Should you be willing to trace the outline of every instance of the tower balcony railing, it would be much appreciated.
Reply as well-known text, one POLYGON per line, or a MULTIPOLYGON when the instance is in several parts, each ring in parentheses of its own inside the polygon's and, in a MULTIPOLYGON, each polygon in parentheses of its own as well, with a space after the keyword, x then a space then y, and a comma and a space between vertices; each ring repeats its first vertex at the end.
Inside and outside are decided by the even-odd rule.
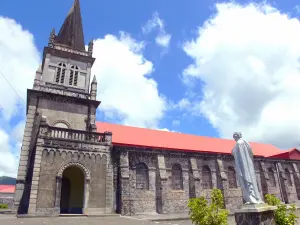
POLYGON ((55 127, 47 125, 41 125, 39 134, 39 138, 45 139, 44 144, 46 145, 66 147, 79 148, 84 148, 84 146, 86 146, 90 144, 94 145, 96 144, 107 145, 111 144, 112 138, 112 133, 110 132, 106 132, 102 133, 85 131, 81 130, 77 130, 65 128, 55 127))

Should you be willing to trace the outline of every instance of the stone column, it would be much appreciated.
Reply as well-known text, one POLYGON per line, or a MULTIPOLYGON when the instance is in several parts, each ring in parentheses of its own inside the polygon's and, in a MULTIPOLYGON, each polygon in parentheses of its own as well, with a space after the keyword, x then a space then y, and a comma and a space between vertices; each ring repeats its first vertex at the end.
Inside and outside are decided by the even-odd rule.
POLYGON ((36 210, 37 198, 39 182, 40 174, 40 169, 42 157, 42 153, 43 149, 41 146, 37 146, 42 142, 42 140, 38 140, 36 148, 36 152, 34 162, 34 167, 33 172, 32 183, 31 187, 29 203, 28 214, 36 215, 36 210))
POLYGON ((293 165, 294 181, 296 190, 298 199, 300 199, 300 177, 299 170, 295 162, 294 164, 293 162, 292 167, 293 165))
POLYGON ((212 183, 212 188, 217 188, 217 170, 215 169, 211 169, 212 183))
POLYGON ((167 179, 166 169, 164 155, 158 155, 158 166, 160 174, 160 178, 163 179, 167 179))
POLYGON ((24 191, 26 183, 27 170, 29 161, 29 155, 31 136, 33 128, 34 120, 37 110, 36 106, 37 104, 37 98, 35 97, 29 97, 28 108, 26 122, 23 138, 20 157, 18 172, 17 178, 16 181, 16 188, 14 198, 14 202, 13 211, 18 212, 16 211, 23 210, 19 208, 20 204, 24 191))
POLYGON ((112 213, 113 211, 113 176, 113 168, 111 160, 111 156, 107 157, 106 177, 106 213, 112 213))
POLYGON ((220 189, 222 190, 225 203, 226 206, 226 198, 228 198, 228 189, 227 174, 224 169, 223 160, 221 159, 217 159, 217 163, 219 172, 220 182, 220 187, 221 185, 220 189))
POLYGON ((94 105, 91 105, 90 108, 90 120, 91 128, 93 132, 97 132, 96 121, 96 109, 94 105))
POLYGON ((60 209, 60 203, 61 195, 61 191, 62 177, 58 176, 56 178, 56 189, 55 198, 56 196, 55 201, 55 209, 59 211, 60 209))
POLYGON ((263 179, 261 179, 261 183, 260 181, 262 188, 262 196, 264 200, 264 195, 268 193, 270 193, 271 188, 270 179, 268 173, 267 169, 266 171, 266 167, 264 163, 265 162, 260 161, 260 165, 262 173, 263 179))
POLYGON ((120 160, 121 178, 121 214, 124 215, 131 215, 131 209, 132 207, 130 205, 130 192, 129 173, 129 162, 128 153, 126 150, 125 152, 121 152, 120 156, 120 160))
POLYGON ((89 191, 90 187, 90 179, 86 178, 85 177, 84 190, 84 203, 83 208, 86 209, 89 207, 88 204, 89 200, 89 196, 90 190, 89 191))
POLYGON ((196 197, 200 197, 201 196, 200 179, 200 175, 197 163, 197 159, 195 158, 191 158, 190 161, 191 162, 192 172, 195 184, 195 191, 196 197))
POLYGON ((164 213, 163 204, 164 206, 163 200, 165 193, 167 190, 167 174, 166 170, 165 161, 164 155, 159 155, 157 156, 158 164, 156 182, 156 208, 157 212, 161 214, 164 213))
POLYGON ((155 213, 156 211, 156 206, 155 208, 156 202, 156 194, 155 196, 156 192, 156 168, 154 167, 149 167, 149 192, 150 190, 152 194, 153 192, 153 199, 151 199, 153 202, 153 207, 152 212, 155 213))

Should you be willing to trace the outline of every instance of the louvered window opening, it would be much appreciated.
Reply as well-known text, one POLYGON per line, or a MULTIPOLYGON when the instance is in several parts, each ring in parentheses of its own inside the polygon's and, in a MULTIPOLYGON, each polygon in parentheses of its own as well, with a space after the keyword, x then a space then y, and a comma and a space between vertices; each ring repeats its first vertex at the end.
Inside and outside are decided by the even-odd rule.
POLYGON ((276 187, 276 181, 274 172, 272 168, 269 168, 268 171, 268 175, 271 187, 276 187))
POLYGON ((182 171, 181 166, 176 164, 172 168, 172 185, 174 190, 182 190, 183 188, 183 184, 182 171))
POLYGON ((207 166, 203 166, 202 169, 202 188, 205 189, 212 189, 212 177, 210 168, 207 166))
POLYGON ((292 184, 291 175, 288 169, 285 169, 286 178, 287 180, 288 186, 292 186, 292 184))
POLYGON ((77 86, 78 82, 79 68, 76 66, 72 66, 70 72, 69 85, 76 86, 77 86))
POLYGON ((227 175, 228 177, 229 188, 237 188, 237 183, 235 169, 232 167, 228 167, 227 175))
POLYGON ((56 83, 64 84, 65 75, 66 71, 66 65, 62 63, 59 63, 56 71, 56 83))
POLYGON ((149 173, 148 169, 146 165, 142 163, 140 163, 136 165, 136 189, 143 189, 148 190, 149 188, 149 173))

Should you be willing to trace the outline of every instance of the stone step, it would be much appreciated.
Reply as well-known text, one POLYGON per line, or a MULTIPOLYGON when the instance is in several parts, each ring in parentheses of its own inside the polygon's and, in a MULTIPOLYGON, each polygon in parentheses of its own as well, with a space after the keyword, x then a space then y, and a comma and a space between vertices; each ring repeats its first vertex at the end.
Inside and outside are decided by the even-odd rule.
POLYGON ((86 217, 86 215, 82 214, 61 214, 58 216, 63 217, 86 217))
POLYGON ((118 214, 87 214, 89 215, 83 214, 61 214, 58 216, 63 217, 120 217, 120 215, 118 214))
POLYGON ((86 215, 89 217, 120 217, 120 214, 117 214, 113 213, 111 214, 92 214, 86 215))

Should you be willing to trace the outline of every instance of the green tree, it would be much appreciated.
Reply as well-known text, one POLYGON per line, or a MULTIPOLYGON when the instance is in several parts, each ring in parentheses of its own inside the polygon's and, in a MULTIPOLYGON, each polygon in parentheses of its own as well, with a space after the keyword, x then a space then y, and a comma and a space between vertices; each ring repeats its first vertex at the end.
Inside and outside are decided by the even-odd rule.
POLYGON ((291 205, 289 209, 288 209, 287 205, 283 204, 276 196, 270 194, 266 194, 265 199, 266 197, 266 203, 273 206, 277 206, 277 208, 275 211, 275 219, 276 225, 295 225, 297 222, 297 218, 299 218, 295 215, 296 209, 296 208, 294 204, 291 205))
POLYGON ((191 199, 189 201, 188 206, 190 210, 190 220, 191 218, 193 224, 198 225, 228 225, 227 219, 228 217, 229 211, 225 209, 223 196, 221 190, 217 189, 213 189, 212 191, 211 204, 209 204, 207 200, 203 197, 191 199))

